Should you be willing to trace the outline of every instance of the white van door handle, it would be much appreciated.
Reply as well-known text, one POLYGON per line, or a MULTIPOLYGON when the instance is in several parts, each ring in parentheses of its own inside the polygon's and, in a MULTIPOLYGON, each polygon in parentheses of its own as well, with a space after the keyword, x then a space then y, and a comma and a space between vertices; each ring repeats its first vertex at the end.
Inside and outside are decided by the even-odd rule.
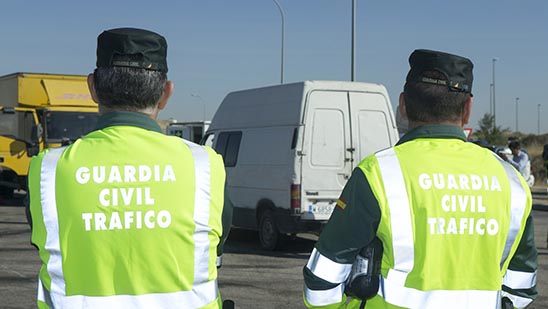
POLYGON ((343 177, 345 180, 349 179, 349 174, 343 173, 338 173, 338 175, 343 176, 343 177))

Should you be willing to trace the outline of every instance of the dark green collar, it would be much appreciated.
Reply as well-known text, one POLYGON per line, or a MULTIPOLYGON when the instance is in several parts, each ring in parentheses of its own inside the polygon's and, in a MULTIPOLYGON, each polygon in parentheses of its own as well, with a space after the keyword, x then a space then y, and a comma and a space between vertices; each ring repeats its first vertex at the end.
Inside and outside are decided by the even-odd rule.
POLYGON ((157 122, 149 116, 145 114, 135 112, 117 111, 109 112, 100 116, 95 129, 98 130, 106 128, 112 126, 133 126, 160 133, 162 133, 161 129, 157 122))
POLYGON ((437 138, 456 139, 460 139, 463 141, 467 141, 466 137, 462 128, 452 125, 426 125, 414 128, 409 131, 403 136, 400 139, 397 144, 397 145, 419 138, 437 138))

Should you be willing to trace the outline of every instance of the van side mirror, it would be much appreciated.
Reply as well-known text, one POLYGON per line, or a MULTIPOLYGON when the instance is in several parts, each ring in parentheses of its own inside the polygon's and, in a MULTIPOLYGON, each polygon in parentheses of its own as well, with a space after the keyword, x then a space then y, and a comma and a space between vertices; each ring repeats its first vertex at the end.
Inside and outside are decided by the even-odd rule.
POLYGON ((201 145, 210 146, 208 147, 213 147, 213 146, 215 135, 214 133, 210 133, 203 136, 202 137, 199 144, 201 145))

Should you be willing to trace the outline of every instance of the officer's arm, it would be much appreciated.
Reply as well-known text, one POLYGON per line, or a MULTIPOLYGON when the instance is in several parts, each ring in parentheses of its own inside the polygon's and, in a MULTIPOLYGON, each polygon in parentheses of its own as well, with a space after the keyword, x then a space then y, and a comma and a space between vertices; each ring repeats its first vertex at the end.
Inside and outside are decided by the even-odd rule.
POLYGON ((362 171, 357 167, 346 185, 329 221, 322 232, 309 260, 303 271, 305 284, 304 289, 304 297, 305 305, 310 308, 343 308, 346 299, 344 293, 345 281, 350 273, 351 267, 359 250, 367 245, 375 237, 381 215, 378 203, 362 171))
POLYGON ((532 216, 531 213, 527 220, 524 232, 517 249, 509 264, 508 269, 503 279, 503 296, 511 299, 515 308, 525 308, 535 300, 537 296, 536 284, 537 270, 538 266, 537 261, 537 252, 534 239, 534 230, 532 216))
POLYGON ((217 266, 220 267, 222 262, 220 257, 222 257, 223 252, 224 248, 224 244, 228 237, 231 228, 232 222, 233 209, 233 205, 228 194, 228 191, 225 186, 224 195, 224 204, 222 214, 222 235, 219 243, 217 247, 217 266))

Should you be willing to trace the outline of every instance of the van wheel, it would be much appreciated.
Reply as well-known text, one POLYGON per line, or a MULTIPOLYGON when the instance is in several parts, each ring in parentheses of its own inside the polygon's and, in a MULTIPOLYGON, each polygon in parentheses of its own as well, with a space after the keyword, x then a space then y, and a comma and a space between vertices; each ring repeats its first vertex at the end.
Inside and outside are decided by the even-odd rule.
POLYGON ((259 228, 259 237, 262 248, 269 251, 272 251, 279 248, 282 245, 283 235, 279 233, 276 224, 274 214, 272 210, 266 210, 260 215, 259 228))

